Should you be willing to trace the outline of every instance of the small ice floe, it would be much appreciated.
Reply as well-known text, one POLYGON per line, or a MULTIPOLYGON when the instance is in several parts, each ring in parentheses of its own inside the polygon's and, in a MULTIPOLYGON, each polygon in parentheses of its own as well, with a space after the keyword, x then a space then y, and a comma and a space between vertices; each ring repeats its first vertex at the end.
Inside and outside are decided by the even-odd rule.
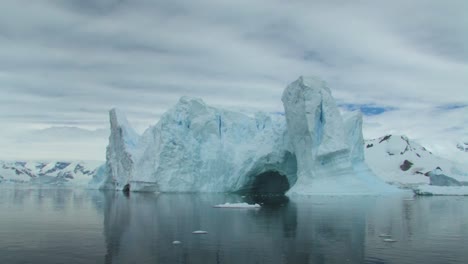
POLYGON ((405 201, 414 201, 414 198, 405 198, 407 199, 402 199, 405 201))
POLYGON ((389 234, 381 233, 383 234, 379 234, 379 237, 385 238, 389 238, 392 236, 389 234))
POLYGON ((262 207, 258 204, 239 203, 238 203, 227 203, 223 204, 215 205, 212 207, 217 208, 241 208, 252 209, 258 208, 262 207))
POLYGON ((387 238, 388 239, 383 239, 384 242, 397 242, 397 241, 393 239, 387 238))
POLYGON ((182 244, 181 243, 181 241, 176 240, 171 243, 174 245, 182 244))
POLYGON ((208 232, 206 231, 200 230, 196 230, 198 231, 193 231, 192 234, 208 234, 208 232))

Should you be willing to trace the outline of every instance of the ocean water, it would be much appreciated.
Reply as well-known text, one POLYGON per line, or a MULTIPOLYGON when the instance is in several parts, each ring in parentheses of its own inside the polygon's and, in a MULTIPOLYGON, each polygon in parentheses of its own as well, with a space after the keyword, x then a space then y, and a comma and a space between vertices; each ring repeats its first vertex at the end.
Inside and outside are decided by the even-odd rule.
POLYGON ((133 193, 126 195, 120 192, 55 189, 0 189, 0 263, 226 263, 441 263, 468 263, 468 197, 413 197, 409 194, 386 196, 313 196, 288 198, 280 196, 247 196, 216 194, 155 194, 133 193), (262 202, 261 209, 229 209, 212 207, 227 202, 262 202), (196 230, 205 230, 208 234, 191 234, 196 230), (393 238, 394 242, 388 242, 384 240, 393 238))

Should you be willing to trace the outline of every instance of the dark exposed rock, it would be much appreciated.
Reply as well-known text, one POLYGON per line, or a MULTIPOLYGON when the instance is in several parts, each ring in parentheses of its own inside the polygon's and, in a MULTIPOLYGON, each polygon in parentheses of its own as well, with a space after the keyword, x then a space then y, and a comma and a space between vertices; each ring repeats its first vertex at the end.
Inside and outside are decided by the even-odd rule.
POLYGON ((382 142, 387 140, 391 138, 392 135, 387 135, 383 137, 379 142, 379 144, 382 143, 382 142))
POLYGON ((47 174, 55 172, 55 171, 64 169, 70 165, 70 163, 68 162, 57 162, 54 167, 54 168, 51 169, 45 172, 45 174, 47 174))
POLYGON ((422 147, 422 150, 425 151, 429 152, 431 154, 433 153, 429 151, 424 147, 422 147))
POLYGON ((64 173, 60 173, 58 176, 58 178, 73 179, 74 179, 73 174, 70 172, 66 172, 64 173))
POLYGON ((409 139, 407 137, 403 136, 401 136, 401 139, 405 141, 409 147, 410 144, 409 139))
POLYGON ((457 144, 457 146, 456 147, 460 150, 466 152, 468 152, 468 142, 466 142, 462 143, 457 144))
POLYGON ((40 170, 44 168, 47 164, 45 163, 39 163, 41 164, 37 164, 36 167, 36 168, 40 170))
POLYGON ((19 161, 15 162, 16 167, 17 166, 24 167, 26 164, 27 163, 22 161, 19 161))
POLYGON ((410 148, 410 147, 411 146, 407 145, 404 150, 404 151, 399 154, 402 155, 411 149, 410 148))
POLYGON ((83 171, 84 167, 82 165, 78 164, 77 164, 74 170, 74 173, 77 173, 79 171, 83 171))
POLYGON ((85 175, 90 175, 94 172, 93 171, 87 170, 86 169, 83 165, 79 164, 77 164, 74 169, 74 173, 76 174, 76 173, 80 172, 85 175))
POLYGON ((33 178, 37 176, 32 172, 29 170, 26 169, 22 172, 33 178))
POLYGON ((365 147, 368 148, 374 147, 373 146, 373 144, 369 144, 365 147))
POLYGON ((413 164, 413 163, 407 160, 406 160, 400 165, 400 169, 403 171, 406 171, 410 169, 413 164))

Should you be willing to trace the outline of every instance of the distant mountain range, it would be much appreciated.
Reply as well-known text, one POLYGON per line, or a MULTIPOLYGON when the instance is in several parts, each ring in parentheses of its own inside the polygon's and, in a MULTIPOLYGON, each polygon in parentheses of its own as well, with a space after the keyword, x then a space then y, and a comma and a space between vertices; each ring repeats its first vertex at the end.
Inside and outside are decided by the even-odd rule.
POLYGON ((71 162, 63 161, 49 161, 45 162, 37 161, 0 161, 0 183, 23 183, 53 185, 63 185, 86 186, 95 174, 99 166, 104 163, 101 161, 75 161, 71 162))

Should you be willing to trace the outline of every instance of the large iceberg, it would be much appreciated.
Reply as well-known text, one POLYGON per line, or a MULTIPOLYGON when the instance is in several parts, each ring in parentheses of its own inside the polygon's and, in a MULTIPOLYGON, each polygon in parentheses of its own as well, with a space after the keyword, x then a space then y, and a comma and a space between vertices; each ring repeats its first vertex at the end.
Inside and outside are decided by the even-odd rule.
POLYGON ((123 113, 115 109, 110 111, 111 133, 107 150, 106 172, 98 187, 121 190, 171 192, 286 192, 290 195, 297 194, 372 194, 394 191, 395 189, 376 178, 364 163, 362 128, 362 116, 358 113, 341 115, 326 83, 318 78, 307 78, 301 77, 286 88, 282 97, 285 113, 267 113, 259 112, 251 115, 217 108, 206 105, 201 99, 182 97, 174 107, 164 114, 156 125, 148 128, 140 137, 131 127, 123 113))

